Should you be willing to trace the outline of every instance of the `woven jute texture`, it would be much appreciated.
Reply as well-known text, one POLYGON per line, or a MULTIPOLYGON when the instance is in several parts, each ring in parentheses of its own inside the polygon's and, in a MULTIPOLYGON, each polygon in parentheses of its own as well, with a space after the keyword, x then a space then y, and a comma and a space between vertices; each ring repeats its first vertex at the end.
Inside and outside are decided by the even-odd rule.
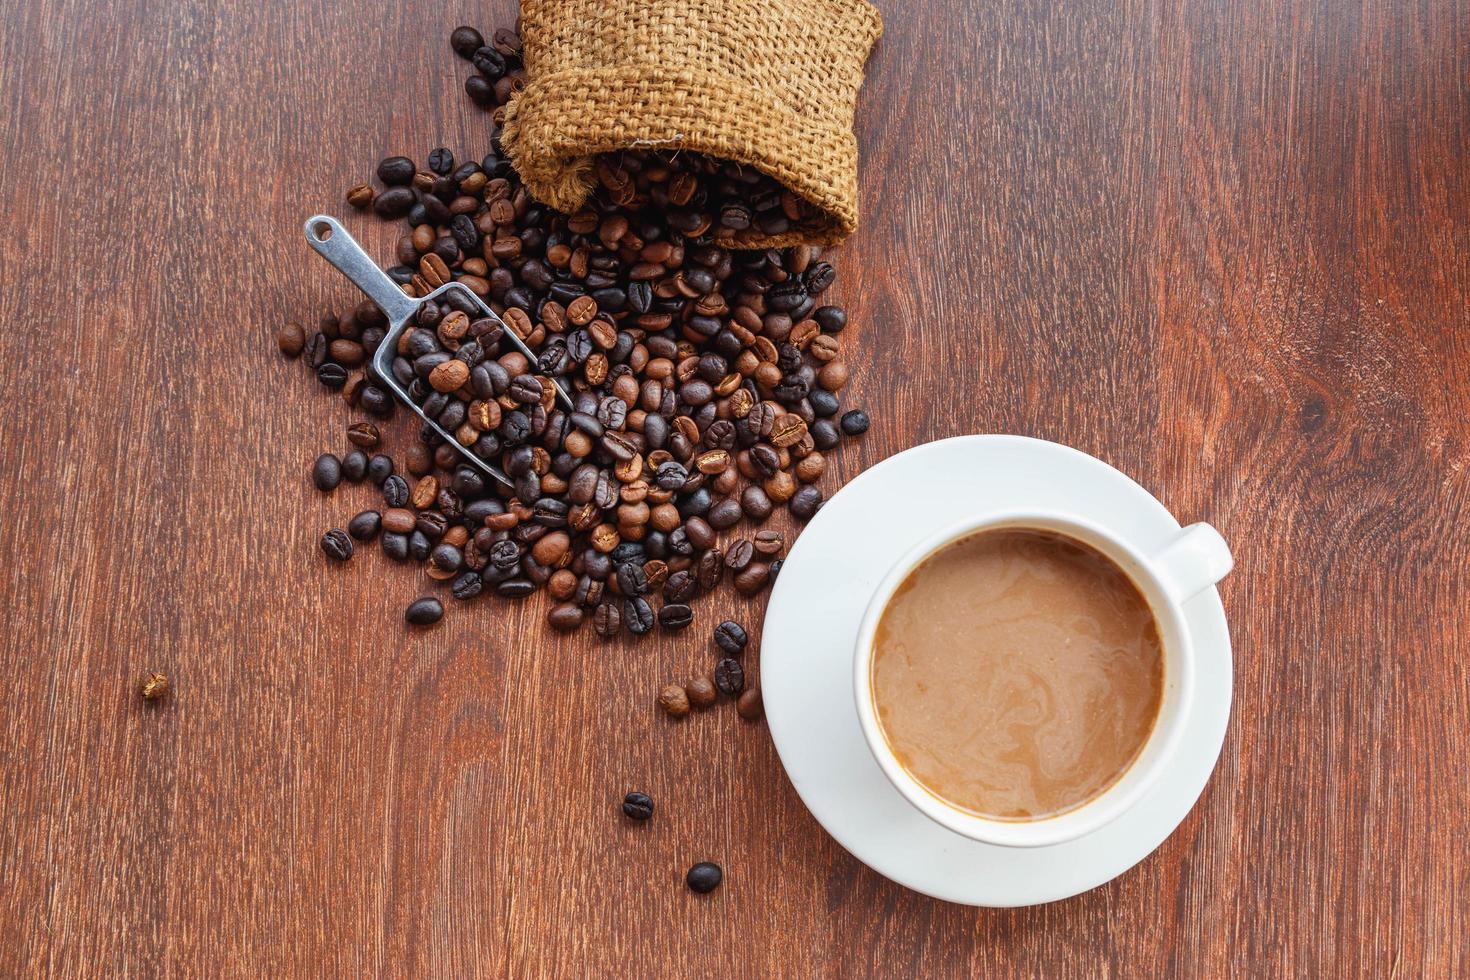
POLYGON ((747 244, 762 247, 836 243, 851 234, 858 226, 857 151, 852 125, 865 59, 883 29, 878 12, 864 0, 521 0, 521 28, 528 85, 508 104, 502 140, 521 178, 537 198, 562 211, 576 211, 594 186, 593 157, 623 149, 686 149, 756 167, 777 180, 822 213, 804 232, 790 232, 747 244))

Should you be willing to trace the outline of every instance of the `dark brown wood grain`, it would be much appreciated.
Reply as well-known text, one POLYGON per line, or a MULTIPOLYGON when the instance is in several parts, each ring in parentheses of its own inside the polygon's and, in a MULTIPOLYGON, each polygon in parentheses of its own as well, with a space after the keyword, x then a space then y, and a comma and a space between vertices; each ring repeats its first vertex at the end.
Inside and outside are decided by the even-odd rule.
MULTIPOLYGON (((1221 588, 1235 639, 1236 703, 1220 766, 1196 809, 1158 852, 1119 879, 1079 898, 1025 911, 970 910, 907 893, 864 867, 823 834, 784 779, 766 731, 723 709, 672 725, 651 708, 657 686, 710 665, 700 636, 608 648, 542 630, 540 606, 484 602, 425 633, 405 633, 398 612, 425 584, 369 549, 348 567, 325 567, 314 539, 371 499, 363 487, 318 496, 306 476, 315 453, 342 447, 347 410, 272 350, 275 326, 357 298, 300 240, 302 218, 332 209, 383 153, 486 149, 487 120, 466 101, 445 39, 455 23, 506 24, 513 4, 205 0, 196 4, 0 0, 0 397, 0 576, 5 706, 0 718, 0 973, 28 975, 1464 976, 1470 969, 1470 789, 1470 579, 1470 9, 1452 0, 890 3, 859 108, 864 228, 838 255, 853 403, 869 407, 874 430, 838 455, 829 486, 916 442, 980 430, 1060 439, 1120 466, 1184 518, 1213 521, 1233 543, 1239 566, 1221 588), (686 893, 681 872, 700 858, 722 862, 728 881, 707 900, 686 893), (656 796, 659 819, 637 827, 615 817, 614 804, 631 787, 656 796), (135 686, 149 668, 173 678, 172 699, 145 706, 135 686)), ((355 216, 350 225, 386 257, 388 229, 355 216)))

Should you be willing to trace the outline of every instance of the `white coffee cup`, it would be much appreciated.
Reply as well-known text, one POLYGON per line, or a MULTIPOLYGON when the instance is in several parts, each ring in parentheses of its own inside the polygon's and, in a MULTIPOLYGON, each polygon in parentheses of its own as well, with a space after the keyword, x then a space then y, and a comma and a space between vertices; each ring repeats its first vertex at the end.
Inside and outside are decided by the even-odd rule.
POLYGON ((886 777, 911 805, 944 827, 971 839, 1002 846, 1035 847, 1066 842, 1099 829, 1135 805, 1166 769, 1177 748, 1193 702, 1196 652, 1185 624, 1182 604, 1225 577, 1234 564, 1228 545, 1214 527, 1200 522, 1184 528, 1165 547, 1147 553, 1081 515, 1059 512, 1016 510, 988 513, 948 527, 911 549, 886 575, 869 602, 857 638, 854 659, 854 686, 858 719, 869 748, 886 777), (1164 658, 1163 689, 1160 710, 1144 746, 1129 768, 1103 793, 1072 810, 1035 820, 986 818, 955 808, 933 794, 902 767, 884 736, 872 699, 872 645, 881 618, 894 592, 916 566, 944 546, 981 530, 1019 528, 1052 531, 1091 546, 1124 570, 1148 602, 1157 622, 1164 658))

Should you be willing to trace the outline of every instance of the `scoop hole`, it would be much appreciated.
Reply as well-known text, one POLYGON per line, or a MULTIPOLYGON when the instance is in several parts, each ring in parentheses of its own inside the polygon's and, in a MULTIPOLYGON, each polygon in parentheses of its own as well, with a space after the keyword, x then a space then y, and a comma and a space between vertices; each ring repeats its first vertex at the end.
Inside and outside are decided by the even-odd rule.
POLYGON ((331 225, 325 222, 319 222, 311 228, 317 241, 322 242, 328 241, 332 236, 333 231, 331 225))

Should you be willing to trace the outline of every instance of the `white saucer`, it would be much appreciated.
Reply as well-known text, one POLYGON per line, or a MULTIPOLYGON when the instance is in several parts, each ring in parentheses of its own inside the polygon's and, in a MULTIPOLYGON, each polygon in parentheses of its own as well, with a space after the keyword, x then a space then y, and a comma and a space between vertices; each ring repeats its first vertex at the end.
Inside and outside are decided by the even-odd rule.
POLYGON ((1185 604, 1186 621, 1199 657, 1194 707, 1172 768, 1138 805, 1101 830, 1067 843, 1039 848, 1005 848, 969 840, 937 825, 906 802, 879 770, 859 729, 851 680, 853 648, 865 607, 883 575, 915 542, 993 503, 1075 510, 1148 550, 1164 545, 1181 527, 1161 504, 1125 475, 1091 456, 1054 443, 1014 436, 984 435, 947 439, 905 451, 864 472, 831 499, 799 537, 782 569, 765 616, 760 676, 766 716, 778 753, 797 792, 822 826, 853 855, 884 876, 935 898, 976 906, 1013 907, 1057 901, 1101 885, 1132 867, 1159 846, 1191 810, 1215 766, 1226 730, 1232 693, 1230 639, 1218 592, 1212 587, 1185 604))

